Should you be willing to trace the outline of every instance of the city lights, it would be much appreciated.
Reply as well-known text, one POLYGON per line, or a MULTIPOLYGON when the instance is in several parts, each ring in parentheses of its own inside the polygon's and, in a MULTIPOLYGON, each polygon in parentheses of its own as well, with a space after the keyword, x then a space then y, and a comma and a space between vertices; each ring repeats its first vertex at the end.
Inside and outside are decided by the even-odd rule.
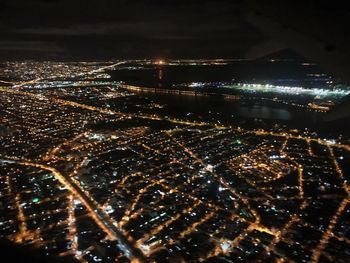
POLYGON ((251 261, 289 261, 318 262, 325 257, 334 262, 348 247, 348 241, 344 235, 350 204, 350 195, 348 167, 350 152, 350 143, 348 135, 320 132, 313 126, 294 126, 296 119, 282 125, 277 119, 243 118, 239 111, 265 111, 270 114, 271 102, 274 108, 290 106, 299 111, 299 117, 308 112, 324 114, 350 92, 346 89, 308 88, 245 83, 224 85, 225 81, 211 82, 192 80, 186 84, 172 84, 154 87, 146 81, 143 85, 126 80, 115 79, 114 74, 128 75, 144 68, 143 74, 158 81, 164 81, 158 75, 161 64, 176 72, 190 65, 192 71, 197 67, 228 66, 230 61, 191 60, 187 61, 142 60, 104 63, 34 63, 10 63, 12 78, 18 78, 12 85, 0 86, 0 102, 3 121, 0 132, 1 149, 0 164, 0 235, 14 242, 43 249, 47 254, 62 257, 73 257, 80 262, 162 262, 158 258, 169 260, 179 258, 187 262, 251 261), (229 112, 236 106, 237 112, 229 112), (22 81, 19 72, 23 71, 22 81))

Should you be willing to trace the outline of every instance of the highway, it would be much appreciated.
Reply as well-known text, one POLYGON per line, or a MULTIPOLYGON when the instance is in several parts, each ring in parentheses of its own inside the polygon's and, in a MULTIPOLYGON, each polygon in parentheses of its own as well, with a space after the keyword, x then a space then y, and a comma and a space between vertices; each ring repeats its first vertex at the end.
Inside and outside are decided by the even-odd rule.
POLYGON ((115 225, 105 212, 92 201, 84 192, 81 188, 71 181, 71 179, 65 176, 56 169, 43 164, 28 162, 29 161, 6 160, 2 160, 3 162, 14 163, 25 166, 33 167, 48 171, 52 173, 56 179, 70 191, 73 195, 77 197, 86 208, 89 213, 91 217, 100 228, 107 234, 109 239, 118 241, 119 245, 118 247, 123 251, 124 255, 128 257, 132 262, 145 262, 147 261, 145 257, 142 252, 133 246, 124 235, 120 229, 115 225))

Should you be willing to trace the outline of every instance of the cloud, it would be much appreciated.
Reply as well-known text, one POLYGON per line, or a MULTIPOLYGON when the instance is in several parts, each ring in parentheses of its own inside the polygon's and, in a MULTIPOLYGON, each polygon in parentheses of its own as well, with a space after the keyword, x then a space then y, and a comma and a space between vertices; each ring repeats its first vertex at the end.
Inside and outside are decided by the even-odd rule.
POLYGON ((9 40, 0 40, 0 50, 3 51, 24 51, 45 52, 50 52, 61 53, 66 52, 64 51, 66 50, 54 43, 41 41, 35 41, 9 40))
POLYGON ((17 29, 13 30, 14 33, 21 34, 37 35, 50 36, 76 36, 103 35, 114 36, 118 35, 125 36, 148 36, 151 38, 159 36, 167 36, 170 38, 177 38, 186 37, 182 35, 186 33, 179 29, 176 25, 172 24, 153 22, 125 22, 121 23, 109 23, 87 24, 79 24, 66 27, 33 27, 17 29))
POLYGON ((2 41, 14 41, 14 45, 2 43, 0 50, 18 50, 38 53, 42 47, 42 53, 53 52, 71 57, 82 57, 91 56, 108 58, 168 56, 177 57, 216 57, 241 55, 242 48, 246 47, 259 38, 259 34, 241 18, 242 13, 233 11, 234 7, 241 6, 241 1, 207 0, 181 0, 175 1, 169 0, 149 1, 105 0, 59 0, 55 1, 25 0, 5 0, 8 4, 7 10, 0 10, 4 22, 1 27, 0 20, 0 32, 2 36, 2 41))

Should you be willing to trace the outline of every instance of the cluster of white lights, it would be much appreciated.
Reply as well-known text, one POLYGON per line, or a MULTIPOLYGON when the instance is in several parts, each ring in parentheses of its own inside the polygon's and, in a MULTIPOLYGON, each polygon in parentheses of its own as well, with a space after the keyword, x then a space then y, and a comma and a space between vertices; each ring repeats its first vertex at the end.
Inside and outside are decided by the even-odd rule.
POLYGON ((350 94, 350 90, 333 88, 335 89, 310 88, 286 86, 277 86, 269 84, 238 84, 236 85, 224 86, 226 87, 255 92, 262 92, 281 93, 295 95, 308 95, 324 97, 342 97, 346 96, 350 94))
POLYGON ((196 88, 205 86, 207 83, 199 82, 193 82, 188 85, 190 88, 196 88))

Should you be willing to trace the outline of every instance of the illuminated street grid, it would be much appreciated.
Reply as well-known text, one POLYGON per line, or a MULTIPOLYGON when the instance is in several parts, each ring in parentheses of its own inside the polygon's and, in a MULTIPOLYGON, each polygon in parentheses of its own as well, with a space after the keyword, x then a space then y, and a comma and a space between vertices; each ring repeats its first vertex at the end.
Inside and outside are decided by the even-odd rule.
MULTIPOLYGON (((106 107, 105 100, 111 98, 123 99, 135 95, 117 86, 102 87, 79 84, 78 88, 64 87, 56 89, 33 89, 37 81, 27 84, 15 83, 16 87, 2 86, 0 90, 1 131, 0 136, 0 235, 18 243, 45 249, 48 254, 73 257, 82 262, 164 262, 181 258, 186 262, 326 262, 350 262, 350 201, 349 174, 350 146, 339 141, 324 140, 309 132, 293 131, 278 128, 271 130, 249 130, 244 128, 183 120, 153 114, 116 110, 106 107)), ((91 77, 91 71, 100 71, 94 68, 84 74, 91 77)))

